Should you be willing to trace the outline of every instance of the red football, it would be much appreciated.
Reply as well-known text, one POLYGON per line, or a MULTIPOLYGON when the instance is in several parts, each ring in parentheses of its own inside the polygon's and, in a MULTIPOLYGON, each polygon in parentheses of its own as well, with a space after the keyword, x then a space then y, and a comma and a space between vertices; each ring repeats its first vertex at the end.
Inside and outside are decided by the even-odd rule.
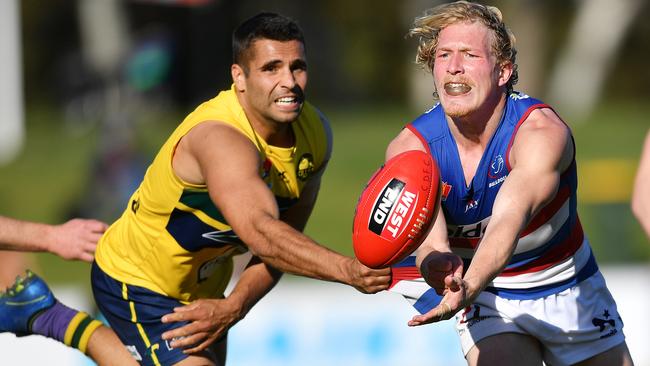
POLYGON ((431 155, 420 150, 410 150, 397 155, 390 159, 374 173, 361 195, 357 204, 353 224, 353 245, 355 254, 361 263, 372 268, 381 268, 397 263, 413 252, 421 243, 436 217, 440 196, 440 179, 438 167, 431 155))

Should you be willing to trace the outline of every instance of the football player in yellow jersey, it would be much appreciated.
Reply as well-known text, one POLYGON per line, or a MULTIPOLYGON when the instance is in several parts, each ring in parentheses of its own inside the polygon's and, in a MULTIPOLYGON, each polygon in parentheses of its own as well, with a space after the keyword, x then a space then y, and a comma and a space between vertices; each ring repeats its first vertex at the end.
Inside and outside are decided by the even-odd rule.
MULTIPOLYGON (((365 293, 374 293, 389 288, 390 269, 373 270, 350 258, 327 249, 301 233, 313 208, 331 148, 331 137, 327 120, 305 100, 304 92, 307 82, 307 65, 303 35, 295 21, 273 13, 261 13, 242 23, 233 34, 232 89, 201 105, 180 125, 161 149, 121 218, 111 226, 98 246, 92 281, 96 301, 122 341, 142 365, 220 365, 225 363, 225 340, 228 329, 244 316, 257 301, 273 287, 283 272, 348 284, 365 293), (254 257, 243 272, 231 294, 224 298, 223 290, 232 270, 232 256, 248 249, 254 257)), ((91 337, 89 346, 100 339, 91 337)))

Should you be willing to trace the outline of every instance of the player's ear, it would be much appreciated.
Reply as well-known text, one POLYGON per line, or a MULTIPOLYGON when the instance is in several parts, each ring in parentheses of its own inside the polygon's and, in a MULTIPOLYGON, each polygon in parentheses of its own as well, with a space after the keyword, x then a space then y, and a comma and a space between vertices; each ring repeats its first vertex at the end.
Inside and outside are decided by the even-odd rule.
POLYGON ((505 85, 509 81, 511 76, 512 76, 514 69, 514 65, 510 62, 505 62, 500 65, 499 70, 499 74, 498 85, 501 86, 505 85))
POLYGON ((241 92, 245 91, 246 87, 246 82, 245 73, 243 69, 240 65, 236 64, 232 64, 231 67, 231 76, 236 89, 241 92))

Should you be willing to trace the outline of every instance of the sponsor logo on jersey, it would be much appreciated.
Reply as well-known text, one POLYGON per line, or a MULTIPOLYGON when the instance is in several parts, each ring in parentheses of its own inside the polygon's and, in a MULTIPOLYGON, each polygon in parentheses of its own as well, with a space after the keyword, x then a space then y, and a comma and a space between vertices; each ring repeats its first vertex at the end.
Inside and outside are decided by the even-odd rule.
POLYGON ((466 213, 470 210, 477 208, 479 204, 479 200, 470 199, 467 203, 465 209, 465 213, 466 213))
POLYGON ((481 238, 485 231, 490 220, 490 217, 488 217, 476 223, 464 225, 447 225, 448 237, 453 238, 465 238, 469 239, 476 238, 481 238))
POLYGON ((395 238, 401 233, 403 224, 407 221, 405 218, 409 217, 412 212, 414 205, 414 201, 418 198, 416 194, 405 189, 405 183, 397 179, 393 178, 384 188, 373 208, 370 219, 369 225, 369 229, 378 235, 383 236, 388 236, 395 238))
POLYGON ((442 181, 441 198, 442 201, 446 201, 447 198, 451 191, 452 187, 452 185, 451 185, 446 182, 442 181))
POLYGON ((305 181, 310 177, 313 172, 314 167, 313 156, 309 153, 305 153, 300 157, 299 162, 297 166, 297 176, 300 180, 305 181))

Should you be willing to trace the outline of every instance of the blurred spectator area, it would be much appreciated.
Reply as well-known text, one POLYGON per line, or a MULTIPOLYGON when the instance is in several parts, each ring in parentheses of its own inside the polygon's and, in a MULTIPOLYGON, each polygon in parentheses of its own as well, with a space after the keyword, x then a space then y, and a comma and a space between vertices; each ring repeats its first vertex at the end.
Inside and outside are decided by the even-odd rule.
MULTIPOLYGON (((275 11, 296 19, 305 32, 309 72, 308 98, 330 117, 335 131, 335 151, 307 233, 335 249, 351 255, 349 229, 356 199, 368 177, 381 162, 386 144, 409 121, 432 105, 432 77, 414 64, 416 41, 405 37, 414 18, 441 1, 427 0, 380 1, 316 0, 303 2, 292 0, 49 0, 12 0, 19 4, 26 133, 25 147, 13 162, 0 168, 0 214, 55 223, 75 214, 112 221, 120 213, 151 158, 170 131, 192 107, 230 85, 231 31, 238 23, 260 11, 275 11)), ((629 195, 642 140, 648 128, 650 74, 645 61, 650 48, 650 2, 641 0, 571 0, 493 0, 485 2, 499 7, 518 40, 519 90, 549 102, 572 128, 578 145, 579 193, 582 221, 601 261, 644 261, 650 258, 650 247, 629 210, 629 195)))
MULTIPOLYGON (((233 28, 244 19, 261 10, 277 11, 297 19, 305 31, 311 75, 309 89, 312 98, 341 105, 382 102, 401 103, 409 96, 411 75, 417 68, 413 66, 415 43, 404 39, 413 18, 440 1, 408 0, 404 1, 336 0, 301 2, 286 0, 257 0, 237 1, 215 0, 189 1, 81 0, 77 1, 55 0, 48 1, 20 0, 26 94, 28 103, 38 100, 60 100, 85 91, 100 82, 101 77, 84 56, 81 13, 80 9, 91 3, 112 3, 123 22, 108 19, 110 14, 104 14, 104 22, 120 28, 129 44, 120 65, 112 77, 125 77, 128 73, 127 65, 138 49, 151 39, 163 39, 170 54, 169 73, 163 81, 177 104, 191 107, 230 83, 229 68, 231 58, 230 35, 233 28)), ((592 29, 620 30, 613 53, 604 70, 602 92, 599 96, 606 99, 645 100, 649 93, 650 76, 642 62, 649 48, 650 24, 643 21, 650 13, 647 2, 640 0, 625 0, 617 3, 629 4, 630 20, 624 25, 617 25, 616 19, 622 18, 613 5, 605 0, 579 1, 502 0, 485 2, 500 6, 508 23, 519 37, 520 86, 532 95, 543 97, 552 86, 554 71, 562 60, 562 55, 574 55, 575 51, 568 50, 572 42, 580 42, 571 33, 575 31, 590 32, 590 28, 578 28, 580 19, 587 17, 587 24, 597 24, 592 29), (585 3, 604 3, 593 15, 582 9, 585 3)), ((583 70, 597 55, 582 54, 583 70)), ((429 85, 429 75, 416 76, 429 85)), ((608 42, 604 37, 595 44, 608 42)), ((106 36, 116 32, 108 30, 106 36)))

